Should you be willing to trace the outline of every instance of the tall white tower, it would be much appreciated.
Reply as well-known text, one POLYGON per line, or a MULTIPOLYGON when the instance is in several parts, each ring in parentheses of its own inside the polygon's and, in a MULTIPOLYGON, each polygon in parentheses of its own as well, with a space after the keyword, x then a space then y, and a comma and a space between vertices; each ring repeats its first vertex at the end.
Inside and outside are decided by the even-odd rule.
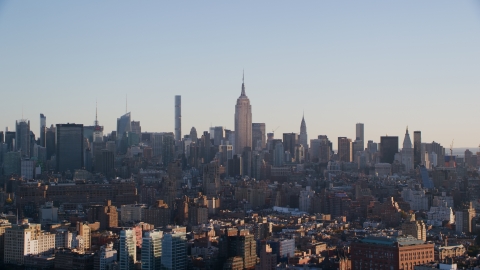
POLYGON ((242 89, 240 97, 237 99, 237 103, 235 107, 235 154, 242 154, 245 147, 252 147, 252 115, 250 101, 245 93, 244 77, 243 75, 242 84, 242 89))
POLYGON ((181 97, 180 95, 176 95, 175 98, 175 141, 178 142, 181 140, 181 97))

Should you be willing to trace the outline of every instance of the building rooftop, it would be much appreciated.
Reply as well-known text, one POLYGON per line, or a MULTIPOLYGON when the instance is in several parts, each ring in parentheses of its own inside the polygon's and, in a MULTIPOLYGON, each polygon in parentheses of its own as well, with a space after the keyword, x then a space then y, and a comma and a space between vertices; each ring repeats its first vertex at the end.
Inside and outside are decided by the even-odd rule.
POLYGON ((359 241, 362 243, 381 245, 390 246, 395 245, 396 242, 400 246, 410 246, 415 245, 424 244, 425 242, 416 238, 411 236, 401 237, 376 236, 369 236, 359 241))

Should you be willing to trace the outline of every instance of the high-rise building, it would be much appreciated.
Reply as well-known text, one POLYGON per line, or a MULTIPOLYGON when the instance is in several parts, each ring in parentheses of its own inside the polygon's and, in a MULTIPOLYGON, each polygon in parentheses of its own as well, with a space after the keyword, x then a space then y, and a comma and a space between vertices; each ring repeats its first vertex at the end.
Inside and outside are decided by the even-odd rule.
POLYGON ((23 120, 16 121, 15 144, 15 150, 21 152, 21 156, 23 157, 30 158, 30 142, 31 144, 30 135, 30 121, 29 121, 22 119, 23 120))
POLYGON ((2 131, 0 131, 0 143, 4 143, 5 142, 4 139, 4 132, 2 131))
POLYGON ((409 135, 408 128, 407 126, 405 137, 403 143, 403 147, 401 153, 401 160, 403 165, 404 163, 405 167, 405 171, 410 172, 413 168, 414 170, 414 148, 412 147, 412 143, 409 135))
POLYGON ((117 118, 117 128, 116 132, 117 136, 117 146, 119 146, 123 137, 126 132, 132 131, 131 126, 131 113, 129 112, 119 117, 121 118, 117 118))
POLYGON ((162 231, 155 230, 153 231, 146 232, 142 240, 141 259, 142 264, 141 269, 144 270, 161 270, 162 243, 163 233, 162 231))
POLYGON ((181 232, 177 232, 173 233, 164 234, 162 241, 162 254, 161 259, 162 269, 169 270, 187 270, 187 244, 186 233, 181 232))
POLYGON ((203 168, 203 191, 206 196, 217 196, 219 191, 220 191, 220 181, 219 164, 216 162, 210 162, 212 163, 205 164, 203 168))
POLYGON ((14 131, 8 131, 8 127, 5 132, 5 142, 7 145, 7 151, 15 151, 15 141, 16 135, 14 131))
POLYGON ((115 269, 114 264, 116 263, 117 259, 117 250, 113 249, 113 244, 108 244, 101 247, 99 253, 98 259, 96 260, 94 270, 102 270, 115 269))
POLYGON ((285 153, 284 147, 282 142, 281 141, 277 141, 274 147, 273 161, 273 165, 276 167, 280 167, 284 165, 285 161, 284 155, 285 153))
POLYGON ((47 160, 51 160, 51 157, 56 155, 56 126, 55 128, 52 123, 51 127, 46 129, 45 138, 47 139, 45 139, 47 155, 47 160))
POLYGON ((135 269, 136 255, 136 235, 134 231, 130 229, 120 231, 119 252, 119 270, 131 270, 135 269))
POLYGON ((46 123, 46 116, 44 114, 40 114, 40 137, 40 146, 45 147, 45 141, 46 123))
POLYGON ((469 202, 456 211, 455 214, 456 231, 459 233, 473 233, 475 229, 474 228, 475 224, 474 223, 475 214, 476 214, 475 208, 472 207, 472 202, 469 202))
MULTIPOLYGON (((357 123, 356 126, 356 136, 355 141, 360 141, 364 142, 365 141, 364 138, 364 124, 362 123, 357 123)), ((362 147, 363 149, 365 148, 363 147, 362 147)))
POLYGON ((196 128, 194 127, 192 127, 190 131, 190 138, 192 141, 192 143, 196 143, 198 139, 197 134, 196 128))
POLYGON ((252 141, 253 149, 256 150, 260 150, 265 148, 266 146, 266 130, 265 123, 252 123, 252 141))
POLYGON ((402 231, 404 236, 410 235, 416 238, 425 242, 426 240, 426 226, 424 222, 420 220, 415 220, 415 214, 409 214, 406 221, 402 224, 402 231))
POLYGON ((391 164, 394 162, 395 158, 395 154, 398 153, 399 148, 398 145, 398 136, 381 136, 380 149, 380 162, 383 163, 387 163, 391 164))
POLYGON ((171 216, 173 208, 173 202, 171 202, 171 206, 167 205, 163 200, 158 200, 155 205, 153 205, 148 208, 142 208, 142 217, 143 221, 148 222, 146 223, 152 224, 156 227, 161 227, 166 226, 170 224, 171 216))
POLYGON ((114 159, 114 154, 113 152, 106 149, 101 149, 103 150, 96 151, 95 154, 95 171, 101 173, 108 179, 114 178, 115 176, 114 159))
POLYGON ((180 142, 181 140, 181 97, 180 95, 176 95, 175 98, 175 140, 176 142, 180 142))
POLYGON ((217 146, 221 145, 223 140, 224 140, 224 130, 223 126, 215 126, 213 132, 214 145, 217 146))
POLYGON ((421 131, 414 131, 414 168, 415 168, 420 165, 422 165, 422 159, 421 140, 421 131))
POLYGON ((252 148, 252 111, 249 98, 246 96, 245 92, 244 79, 242 82, 242 89, 240 97, 237 99, 237 103, 235 107, 235 154, 239 154, 241 155, 245 147, 249 147, 252 148))
POLYGON ((56 124, 56 159, 57 171, 62 172, 69 170, 73 173, 74 171, 83 167, 84 161, 84 149, 83 145, 84 141, 83 132, 83 124, 56 124))
POLYGON ((307 130, 305 120, 303 115, 302 118, 300 129, 300 133, 298 141, 299 144, 303 145, 305 152, 308 152, 308 141, 307 130))
POLYGON ((140 138, 142 134, 141 130, 141 126, 140 121, 132 121, 131 124, 131 131, 138 135, 140 138))
MULTIPOLYGON (((298 134, 296 133, 283 133, 283 146, 285 151, 290 153, 293 156, 295 152, 295 147, 298 143, 298 134)), ((291 161, 286 161, 289 162, 291 161)))
POLYGON ((338 157, 339 161, 348 162, 352 162, 352 140, 345 137, 338 137, 338 157))

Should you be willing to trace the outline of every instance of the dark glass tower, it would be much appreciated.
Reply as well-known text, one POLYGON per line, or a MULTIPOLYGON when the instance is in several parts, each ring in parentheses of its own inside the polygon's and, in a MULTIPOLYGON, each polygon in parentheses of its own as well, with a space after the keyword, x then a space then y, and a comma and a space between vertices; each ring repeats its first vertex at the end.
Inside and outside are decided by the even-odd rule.
POLYGON ((57 171, 62 172, 69 170, 73 173, 77 169, 82 169, 84 161, 83 154, 83 124, 56 124, 56 157, 57 171))
POLYGON ((380 162, 383 163, 388 163, 392 164, 393 163, 395 158, 395 154, 398 153, 398 148, 399 150, 398 143, 398 136, 383 136, 381 137, 380 150, 380 162))
POLYGON ((422 161, 421 154, 421 131, 414 131, 414 168, 415 168, 420 165, 421 165, 421 159, 422 161))

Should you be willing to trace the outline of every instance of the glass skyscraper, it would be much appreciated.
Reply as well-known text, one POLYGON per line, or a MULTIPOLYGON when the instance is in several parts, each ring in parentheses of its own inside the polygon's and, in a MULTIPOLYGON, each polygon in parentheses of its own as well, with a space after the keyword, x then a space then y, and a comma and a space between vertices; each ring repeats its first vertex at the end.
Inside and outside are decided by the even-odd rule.
POLYGON ((84 157, 83 159, 83 144, 84 140, 83 135, 83 124, 56 124, 56 157, 57 171, 62 172, 69 170, 73 173, 77 169, 81 169, 83 166, 84 157))

